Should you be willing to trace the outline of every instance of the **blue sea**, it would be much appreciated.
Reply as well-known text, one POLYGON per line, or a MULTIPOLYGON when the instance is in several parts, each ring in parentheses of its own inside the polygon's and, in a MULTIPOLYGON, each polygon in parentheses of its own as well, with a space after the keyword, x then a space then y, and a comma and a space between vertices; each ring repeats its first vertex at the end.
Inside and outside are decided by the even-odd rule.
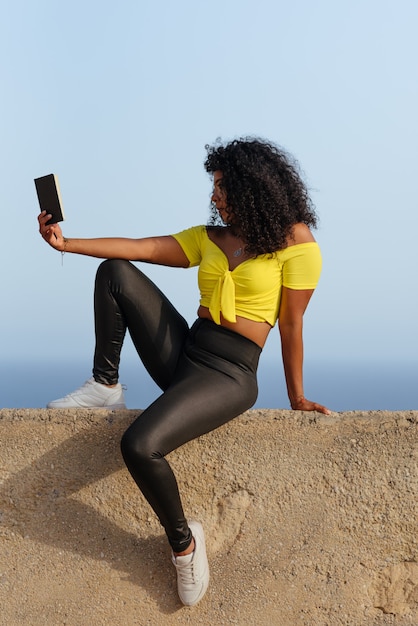
MULTIPOLYGON (((305 396, 325 405, 334 411, 375 410, 418 410, 418 380, 416 363, 390 362, 332 362, 326 361, 305 363, 305 396)), ((91 365, 86 361, 26 362, 2 364, 0 371, 0 408, 43 408, 48 401, 61 397, 81 385, 91 374, 91 365)), ((120 379, 127 387, 125 394, 128 409, 145 409, 161 392, 149 377, 138 360, 129 360, 121 364, 120 379)), ((289 408, 281 363, 268 360, 261 360, 259 371, 259 396, 254 408, 289 408)))

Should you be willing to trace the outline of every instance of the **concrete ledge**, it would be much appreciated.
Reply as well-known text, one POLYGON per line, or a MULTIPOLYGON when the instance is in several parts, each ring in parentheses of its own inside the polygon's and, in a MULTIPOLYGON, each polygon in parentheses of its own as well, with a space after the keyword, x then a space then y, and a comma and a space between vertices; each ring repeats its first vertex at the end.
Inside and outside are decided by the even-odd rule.
POLYGON ((300 626, 418 625, 418 412, 356 412, 324 416, 277 410, 253 410, 171 454, 169 459, 177 476, 187 516, 201 520, 206 530, 212 577, 208 594, 199 606, 187 610, 178 602, 168 546, 159 526, 125 468, 119 450, 120 436, 140 411, 70 411, 0 409, 1 462, 1 504, 0 584, 1 624, 68 625, 218 624, 300 626))

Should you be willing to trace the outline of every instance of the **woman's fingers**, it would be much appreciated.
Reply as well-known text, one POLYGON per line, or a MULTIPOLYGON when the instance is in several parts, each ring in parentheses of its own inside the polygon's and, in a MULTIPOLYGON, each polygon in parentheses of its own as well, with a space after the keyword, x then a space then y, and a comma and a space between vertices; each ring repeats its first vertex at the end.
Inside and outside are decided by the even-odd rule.
POLYGON ((62 232, 60 226, 57 224, 46 225, 48 221, 52 216, 45 211, 42 211, 38 216, 39 227, 39 231, 44 240, 50 245, 55 248, 59 248, 62 242, 62 232))
POLYGON ((294 407, 295 410, 308 411, 316 411, 327 415, 331 414, 331 411, 323 405, 313 402, 303 397, 303 398, 298 399, 297 406, 294 407))

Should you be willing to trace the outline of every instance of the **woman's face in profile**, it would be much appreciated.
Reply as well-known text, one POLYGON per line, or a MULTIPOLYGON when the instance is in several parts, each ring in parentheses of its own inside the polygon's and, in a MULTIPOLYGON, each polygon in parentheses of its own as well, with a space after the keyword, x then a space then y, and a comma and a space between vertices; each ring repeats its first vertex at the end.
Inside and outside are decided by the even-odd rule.
POLYGON ((233 214, 230 209, 228 209, 226 193, 223 184, 223 175, 221 171, 218 170, 214 172, 213 181, 213 192, 211 198, 212 202, 214 203, 219 214, 223 222, 226 224, 232 223, 233 219, 233 214))

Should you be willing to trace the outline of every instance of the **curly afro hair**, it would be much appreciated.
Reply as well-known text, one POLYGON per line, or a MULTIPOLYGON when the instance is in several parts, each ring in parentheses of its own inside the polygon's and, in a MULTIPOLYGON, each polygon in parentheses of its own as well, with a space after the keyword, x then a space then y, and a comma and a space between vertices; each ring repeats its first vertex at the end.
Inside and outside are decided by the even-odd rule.
MULTIPOLYGON (((254 138, 242 138, 223 144, 218 140, 214 146, 206 146, 207 158, 204 164, 206 171, 213 174, 217 169, 223 173, 222 183, 226 194, 228 208, 233 216, 233 227, 246 242, 246 252, 251 255, 270 253, 285 248, 293 226, 297 223, 304 223, 310 227, 317 227, 317 217, 306 187, 301 177, 297 162, 282 149, 269 142, 254 138)), ((213 227, 221 222, 215 204, 212 202, 210 223, 213 227)))

